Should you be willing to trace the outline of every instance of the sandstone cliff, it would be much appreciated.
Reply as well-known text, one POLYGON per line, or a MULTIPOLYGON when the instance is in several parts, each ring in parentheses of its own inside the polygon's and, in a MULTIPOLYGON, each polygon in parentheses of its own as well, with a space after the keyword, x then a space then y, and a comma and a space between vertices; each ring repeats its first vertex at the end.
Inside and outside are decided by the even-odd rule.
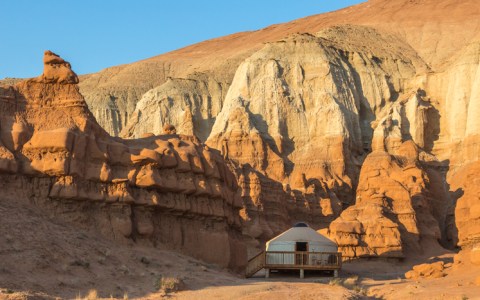
POLYGON ((241 33, 205 42, 136 63, 112 68, 83 77, 81 88, 101 124, 111 132, 137 138, 147 132, 160 133, 165 123, 173 124, 180 133, 195 135, 235 164, 235 173, 243 201, 244 232, 261 241, 271 237, 298 220, 307 220, 318 228, 330 227, 330 232, 350 256, 404 256, 411 252, 422 252, 422 243, 433 241, 447 247, 476 244, 466 233, 479 216, 473 207, 475 202, 472 180, 464 175, 478 163, 479 107, 478 87, 480 8, 475 0, 454 1, 450 0, 394 1, 373 0, 335 12, 310 17, 248 33, 241 33))
MULTIPOLYGON (((371 123, 378 117, 383 116, 398 98, 411 90, 415 84, 414 78, 418 72, 425 72, 428 68, 412 49, 404 46, 391 37, 384 37, 371 28, 355 26, 342 26, 329 28, 314 35, 304 34, 291 36, 275 43, 270 43, 243 62, 237 71, 207 142, 211 147, 221 150, 225 156, 242 164, 247 164, 272 180, 283 183, 283 189, 307 207, 313 206, 308 202, 340 208, 331 210, 334 218, 341 209, 353 203, 354 190, 357 183, 359 169, 366 153, 370 151, 373 134, 371 123)), ((313 213, 317 218, 317 226, 328 224, 328 217, 320 222, 322 214, 313 213)), ((255 202, 269 202, 267 196, 255 202)), ((289 207, 288 201, 284 201, 283 206, 289 207)))
POLYGON ((364 151, 370 148, 373 132, 370 123, 383 114, 385 109, 412 85, 408 80, 416 75, 417 69, 426 70, 425 66, 412 50, 398 45, 391 50, 382 48, 387 42, 374 30, 363 27, 344 26, 331 28, 315 35, 296 35, 266 46, 245 61, 238 69, 207 143, 242 163, 248 163, 277 181, 287 180, 291 187, 303 187, 305 179, 315 178, 339 190, 344 186, 350 190, 364 151), (248 139, 257 140, 251 148, 248 139))
POLYGON ((139 137, 146 132, 158 133, 162 132, 163 124, 167 123, 171 124, 175 124, 176 129, 182 134, 193 135, 197 136, 200 140, 205 141, 210 133, 216 118, 222 107, 223 100, 228 89, 228 84, 218 82, 204 74, 194 74, 186 79, 170 78, 163 84, 156 88, 150 90, 142 96, 131 116, 126 126, 122 131, 120 135, 130 137, 139 137))
POLYGON ((64 219, 91 230, 99 231, 105 235, 121 242, 133 241, 154 246, 161 244, 169 248, 179 250, 204 260, 235 269, 240 268, 245 261, 245 249, 241 241, 239 210, 242 206, 241 199, 236 195, 237 185, 234 176, 219 153, 203 145, 194 137, 173 134, 149 137, 137 140, 123 140, 111 137, 95 121, 77 87, 78 79, 68 63, 52 52, 46 51, 44 58, 44 72, 40 77, 21 82, 12 87, 0 89, 1 108, 0 123, 0 169, 1 201, 23 201, 37 206, 55 217, 64 219))
POLYGON ((442 239, 442 232, 439 224, 445 221, 445 213, 438 216, 434 214, 434 206, 440 204, 435 202, 434 195, 431 190, 441 188, 430 180, 425 159, 415 144, 411 141, 402 142, 393 154, 380 150, 375 151, 368 155, 363 165, 357 190, 355 204, 343 211, 340 217, 330 224, 330 233, 332 237, 342 249, 345 256, 350 257, 380 256, 385 257, 403 257, 422 253, 422 244, 430 245, 442 239))
POLYGON ((202 73, 221 83, 231 83, 237 67, 249 56, 263 47, 265 42, 274 42, 292 34, 302 32, 314 34, 328 27, 345 24, 364 25, 398 36, 418 52, 421 58, 434 69, 441 69, 444 62, 461 50, 478 34, 479 22, 479 8, 476 0, 464 0, 460 2, 449 0, 423 0, 419 1, 401 0, 388 1, 384 0, 372 0, 334 12, 312 16, 286 23, 271 26, 261 30, 239 33, 207 41, 155 57, 127 65, 112 67, 99 72, 81 77, 80 88, 91 110, 104 128, 112 134, 118 135, 128 122, 138 102, 146 92, 163 84, 170 78, 188 78, 196 73, 202 73))
MULTIPOLYGON (((111 138, 92 121, 91 115, 82 108, 81 113, 89 117, 74 118, 67 124, 56 124, 60 118, 52 118, 46 130, 74 126, 107 140, 98 144, 95 149, 76 154, 75 147, 51 146, 56 150, 36 157, 37 140, 44 140, 23 115, 6 118, 2 126, 1 168, 14 174, 18 169, 32 177, 35 170, 54 176, 76 172, 80 178, 125 185, 132 189, 140 187, 171 191, 169 179, 186 180, 178 157, 196 156, 195 151, 208 162, 211 153, 219 165, 230 164, 231 173, 226 169, 220 178, 204 174, 210 187, 212 177, 231 187, 238 185, 237 195, 221 197, 233 203, 226 219, 235 218, 238 207, 243 221, 243 232, 261 242, 284 230, 297 220, 303 220, 320 229, 327 228, 347 256, 370 256, 401 257, 423 252, 427 245, 473 249, 478 246, 476 225, 480 217, 477 205, 475 176, 479 159, 480 68, 480 8, 476 0, 393 0, 373 0, 335 12, 310 17, 252 32, 240 33, 202 43, 132 64, 114 67, 81 77, 80 88, 93 114, 110 134, 134 137, 151 136, 134 142, 111 138), (208 150, 194 138, 161 136, 165 124, 172 124, 180 134, 194 135, 209 146, 208 150), (176 167, 168 165, 166 148, 179 160, 176 167), (87 158, 88 164, 78 167, 74 157, 87 158), (116 151, 115 157, 131 156, 110 162, 110 151, 116 151), (160 164, 158 156, 150 151, 163 154, 160 164), (169 177, 174 169, 175 177, 169 177)), ((50 78, 47 71, 45 78, 18 85, 16 89, 2 89, 3 99, 11 99, 50 78)), ((55 86, 42 96, 28 95, 28 100, 60 93, 55 86)), ((84 103, 75 89, 71 88, 69 99, 84 103)), ((179 194, 199 194, 195 178, 192 188, 179 194)), ((70 139, 70 130, 62 130, 66 140, 70 139)), ((234 227, 239 228, 239 221, 229 221, 234 227)), ((196 174, 195 165, 192 159, 191 173, 196 174)), ((261 243, 253 241, 250 246, 261 247, 261 243)), ((68 73, 59 81, 72 79, 68 73)))

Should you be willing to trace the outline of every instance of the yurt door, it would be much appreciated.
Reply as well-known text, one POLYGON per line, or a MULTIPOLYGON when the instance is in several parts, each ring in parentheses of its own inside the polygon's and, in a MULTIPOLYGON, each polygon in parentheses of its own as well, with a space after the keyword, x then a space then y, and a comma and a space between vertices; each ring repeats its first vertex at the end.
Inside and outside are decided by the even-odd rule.
POLYGON ((295 256, 295 264, 298 265, 303 265, 308 264, 308 255, 306 252, 308 252, 308 243, 306 242, 296 242, 296 252, 304 252, 306 253, 297 253, 295 256))

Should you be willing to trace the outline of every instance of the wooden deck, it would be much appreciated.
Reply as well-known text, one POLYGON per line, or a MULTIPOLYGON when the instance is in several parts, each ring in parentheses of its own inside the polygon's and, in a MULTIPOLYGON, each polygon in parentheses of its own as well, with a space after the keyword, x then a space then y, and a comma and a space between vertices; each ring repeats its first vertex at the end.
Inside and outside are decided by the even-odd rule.
POLYGON ((333 270, 336 276, 342 264, 342 256, 340 252, 318 252, 286 251, 270 251, 268 252, 262 252, 249 260, 246 269, 246 277, 250 277, 262 269, 266 269, 266 277, 268 277, 270 270, 283 270, 287 269, 292 270, 300 270, 300 277, 303 277, 303 270, 333 270))

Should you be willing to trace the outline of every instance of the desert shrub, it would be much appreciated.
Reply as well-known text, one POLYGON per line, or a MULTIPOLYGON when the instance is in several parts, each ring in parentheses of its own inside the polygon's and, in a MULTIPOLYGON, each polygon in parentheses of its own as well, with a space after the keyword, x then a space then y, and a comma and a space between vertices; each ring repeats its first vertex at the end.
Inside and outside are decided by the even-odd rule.
POLYGON ((368 295, 367 294, 367 290, 363 287, 359 285, 357 285, 352 289, 356 292, 364 296, 368 295))
POLYGON ((329 281, 329 285, 333 286, 334 285, 342 285, 343 281, 339 278, 334 278, 329 281))
POLYGON ((343 281, 343 285, 349 288, 354 288, 352 287, 357 286, 359 278, 358 276, 353 276, 348 278, 343 281))
POLYGON ((183 287, 183 282, 180 278, 176 277, 166 277, 162 276, 157 282, 156 287, 157 290, 162 291, 166 293, 175 292, 181 290, 183 287))

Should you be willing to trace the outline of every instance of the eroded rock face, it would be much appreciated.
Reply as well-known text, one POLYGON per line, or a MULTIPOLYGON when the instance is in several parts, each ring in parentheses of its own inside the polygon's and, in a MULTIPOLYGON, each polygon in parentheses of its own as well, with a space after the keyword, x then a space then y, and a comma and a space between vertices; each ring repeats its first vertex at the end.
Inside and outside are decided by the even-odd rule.
POLYGON ((123 140, 111 137, 95 121, 76 85, 77 78, 68 64, 48 50, 45 54, 45 73, 40 77, 22 82, 8 89, 0 88, 0 171, 3 201, 24 200, 37 205, 56 217, 68 219, 84 227, 101 232, 119 241, 136 241, 152 245, 161 244, 171 248, 181 250, 193 256, 234 269, 241 268, 245 260, 245 249, 240 240, 240 220, 238 212, 242 206, 241 199, 236 193, 237 185, 235 178, 218 152, 203 145, 196 138, 174 134, 149 137, 137 140, 123 140))
POLYGON ((429 76, 426 83, 426 88, 431 97, 439 102, 436 106, 438 119, 436 128, 431 128, 429 135, 437 139, 431 151, 441 160, 448 160, 450 168, 449 177, 455 173, 460 168, 471 163, 476 162, 480 159, 478 147, 480 132, 480 122, 478 117, 480 113, 480 93, 479 89, 480 77, 480 38, 476 38, 455 57, 450 61, 442 71, 429 76))
MULTIPOLYGON (((255 247, 289 227, 296 221, 302 220, 317 228, 328 228, 346 255, 354 257, 367 256, 401 257, 422 251, 424 242, 468 249, 478 247, 477 174, 480 149, 479 90, 480 85, 479 8, 477 0, 464 0, 460 6, 452 1, 377 0, 329 14, 314 16, 252 32, 237 34, 195 45, 137 63, 115 67, 83 77, 81 85, 93 113, 108 132, 127 137, 143 137, 141 149, 125 141, 102 137, 106 133, 92 125, 91 116, 82 109, 59 123, 64 112, 50 111, 49 121, 33 126, 32 113, 17 115, 13 109, 1 119, 0 169, 7 173, 46 174, 59 177, 68 174, 104 182, 120 179, 129 187, 164 189, 181 174, 160 149, 163 142, 186 141, 188 146, 168 146, 167 150, 175 153, 203 147, 196 139, 178 136, 174 133, 196 136, 212 148, 201 152, 207 157, 215 148, 231 164, 232 182, 236 181, 243 204, 240 213, 244 223, 243 232, 256 239, 255 247), (81 139, 88 149, 77 152, 77 127, 96 134, 81 139), (42 141, 51 136, 62 143, 43 146, 42 141), (163 130, 166 123, 175 126, 176 132, 163 130), (112 163, 109 151, 119 154, 112 163), (172 138, 154 136, 165 133, 172 138), (456 8, 446 12, 447 6, 456 8)), ((75 80, 71 73, 48 70, 52 66, 69 66, 49 53, 47 76, 30 82, 21 92, 27 99, 46 99, 36 102, 49 103, 49 95, 66 94, 68 99, 77 99, 79 93, 73 88, 47 87, 43 93, 33 85, 58 81, 72 84, 75 80)), ((2 86, 2 99, 16 99, 19 90, 2 86)), ((152 226, 142 223, 137 226, 141 232, 151 232, 152 226)), ((46 119, 39 111, 36 116, 46 119)))
POLYGON ((438 106, 438 126, 434 132, 438 138, 434 145, 432 152, 448 166, 446 180, 450 186, 448 193, 451 202, 447 205, 448 213, 446 225, 451 243, 456 245, 467 251, 480 247, 479 231, 480 213, 479 206, 480 200, 478 175, 480 171, 479 161, 480 157, 480 93, 479 89, 480 79, 480 43, 478 37, 464 48, 462 52, 453 59, 447 66, 444 71, 431 76, 428 83, 428 88, 435 96, 442 100, 438 106))
POLYGON ((205 141, 210 133, 216 117, 221 110, 223 99, 228 88, 228 84, 218 82, 211 77, 204 74, 195 74, 186 79, 169 78, 164 84, 145 93, 136 106, 127 124, 123 129, 120 135, 124 137, 139 137, 146 132, 151 132, 155 134, 160 134, 165 124, 170 124, 176 127, 179 134, 194 135, 205 141))
POLYGON ((165 122, 172 122, 182 132, 200 134, 203 140, 208 135, 207 144, 238 165, 235 172, 242 191, 244 206, 245 233, 261 241, 267 240, 287 227, 296 220, 308 220, 315 227, 324 228, 348 206, 357 203, 346 214, 362 223, 384 224, 373 228, 349 231, 344 225, 339 233, 357 235, 345 244, 345 254, 353 256, 382 256, 402 257, 408 248, 420 251, 420 241, 425 239, 440 240, 445 244, 452 245, 452 213, 448 209, 452 204, 445 178, 445 167, 449 165, 431 153, 444 155, 437 142, 441 126, 438 100, 445 97, 429 93, 437 79, 415 51, 396 37, 363 26, 336 26, 314 34, 298 34, 266 45, 243 62, 238 68, 219 111, 218 105, 211 111, 199 107, 219 102, 220 88, 211 94, 212 85, 193 80, 173 79, 151 92, 140 103, 128 135, 140 135, 147 128, 155 128, 157 132, 165 122), (369 171, 381 173, 376 184, 381 184, 393 175, 406 178, 391 182, 389 196, 370 189, 362 195, 362 182, 370 179, 369 171), (210 120, 216 118, 213 128, 195 125, 201 118, 210 120), (401 152, 408 148, 413 154, 405 161, 401 152), (205 111, 207 115, 200 117, 191 111, 205 111), (365 168, 366 179, 361 178, 360 167, 365 168), (393 199, 395 207, 391 204, 386 204, 386 199, 393 199), (376 211, 372 220, 370 214, 363 211, 376 211), (411 184, 412 178, 420 178, 416 184, 411 184), (358 203, 359 196, 369 200, 358 203), (371 157, 364 162, 366 155, 372 151, 371 157), (212 102, 209 97, 214 94, 216 100, 212 102))
MULTIPOLYGON (((398 43, 398 48, 384 46, 387 38, 391 44, 393 39, 383 36, 371 28, 354 26, 331 27, 315 35, 303 34, 291 36, 275 43, 270 43, 242 63, 237 71, 207 142, 209 146, 220 150, 224 156, 242 165, 248 165, 270 180, 282 183, 277 193, 286 195, 282 205, 286 210, 284 220, 292 216, 315 220, 313 226, 323 227, 331 222, 330 216, 336 217, 341 210, 354 202, 359 170, 366 154, 374 147, 374 122, 395 109, 411 122, 421 123, 427 120, 423 113, 429 104, 421 99, 412 88, 417 83, 412 79, 417 73, 428 69, 413 50, 398 43), (288 212, 292 202, 305 208, 304 215, 288 212), (324 214, 314 207, 325 207, 331 214, 324 214), (396 104, 399 97, 404 99, 401 106, 396 104)), ((258 192, 258 196, 244 198, 247 208, 260 206, 247 204, 253 199, 254 204, 271 202, 263 191, 265 185, 255 183, 255 188, 244 186, 245 190, 258 192)), ((425 137, 422 131, 413 125, 410 130, 403 128, 419 142, 425 137)), ((272 220, 267 209, 259 216, 257 211, 251 210, 249 216, 272 220)), ((280 217, 278 223, 272 227, 283 227, 280 217)), ((263 224, 263 220, 247 224, 263 224)), ((404 132, 398 132, 400 141, 404 132)))
POLYGON ((456 206, 450 207, 455 211, 451 213, 454 215, 454 223, 450 226, 454 232, 453 236, 458 238, 457 242, 460 247, 467 249, 477 249, 476 254, 477 257, 476 262, 480 264, 480 244, 480 163, 476 162, 468 165, 458 170, 453 176, 451 181, 452 189, 452 198, 457 199, 456 206))
MULTIPOLYGON (((324 228, 344 209, 355 204, 347 214, 362 224, 371 223, 365 210, 377 211, 373 216, 385 226, 373 231, 395 238, 387 240, 377 239, 361 246, 364 254, 387 253, 406 254, 405 247, 418 248, 419 241, 439 237, 444 246, 473 245, 468 224, 476 222, 474 188, 473 180, 464 178, 463 173, 479 160, 479 60, 478 41, 479 7, 476 0, 464 0, 460 6, 454 1, 375 0, 332 13, 313 16, 251 32, 241 33, 205 42, 132 64, 115 67, 83 77, 82 88, 95 115, 105 129, 113 134, 134 137, 161 133, 165 122, 174 125, 179 133, 196 135, 236 164, 234 173, 241 188, 244 205, 242 216, 246 222, 245 232, 259 239, 267 239, 291 226, 292 219, 308 220, 313 227, 324 228), (407 170, 398 149, 411 146, 414 142, 419 158, 409 161, 407 170), (393 191, 385 195, 365 185, 371 181, 374 187, 385 181, 393 191), (410 176, 422 179, 413 185, 410 176), (394 204, 391 208, 385 198, 391 198, 394 204), (421 189, 419 198, 410 194, 421 189), (422 229, 432 222, 431 230, 422 229)), ((361 241, 365 238, 357 229, 341 229, 356 235, 354 240, 361 241)))
POLYGON ((161 86, 171 78, 187 78, 196 73, 207 74, 216 81, 230 84, 239 65, 248 57, 263 47, 265 43, 275 42, 291 34, 302 32, 314 34, 329 27, 347 24, 368 26, 403 38, 405 44, 411 45, 423 60, 434 69, 440 68, 445 62, 464 48, 478 33, 479 20, 478 15, 480 11, 477 0, 463 0, 461 6, 454 0, 441 1, 382 0, 364 2, 352 8, 346 8, 332 13, 316 15, 254 31, 239 33, 207 41, 134 63, 108 68, 97 73, 82 77, 81 89, 91 110, 101 125, 112 135, 118 135, 126 125, 136 107, 137 102, 150 90, 161 86), (455 9, 445 9, 452 6, 455 9))
POLYGON ((355 205, 348 208, 329 227, 332 238, 336 240, 345 256, 352 257, 380 256, 385 257, 403 257, 407 254, 422 253, 421 242, 426 240, 435 242, 447 234, 444 228, 440 228, 439 223, 444 225, 447 211, 435 212, 434 206, 447 206, 449 203, 441 203, 430 190, 445 190, 445 183, 434 179, 442 176, 433 166, 439 164, 435 157, 424 152, 418 145, 425 145, 424 125, 429 123, 428 110, 433 107, 417 92, 392 106, 386 116, 376 124, 372 141, 372 150, 363 163, 357 188, 355 205), (420 126, 410 126, 417 123, 420 126))
POLYGON ((342 212, 341 216, 330 224, 330 234, 336 240, 344 255, 351 257, 379 256, 386 257, 404 257, 407 251, 411 254, 421 251, 420 243, 421 239, 440 240, 441 234, 437 221, 430 213, 431 206, 428 189, 428 175, 421 166, 418 157, 418 151, 413 143, 409 141, 401 144, 396 154, 392 155, 384 151, 375 151, 368 156, 362 167, 357 193, 356 203, 342 212))
POLYGON ((332 223, 329 228, 332 238, 336 240, 345 256, 354 257, 376 256, 389 257, 403 257, 410 253, 422 254, 422 242, 429 242, 435 244, 437 240, 451 245, 451 227, 447 225, 451 220, 449 208, 452 204, 451 199, 445 194, 448 189, 445 179, 444 165, 434 156, 424 151, 429 142, 428 130, 431 123, 435 120, 430 112, 434 108, 422 89, 401 98, 387 111, 387 115, 376 122, 372 140, 372 151, 363 162, 356 194, 355 204, 344 211, 339 218, 332 223))
POLYGON ((293 36, 275 43, 269 44, 249 58, 238 68, 221 112, 218 116, 207 143, 231 158, 250 165, 275 180, 288 183, 293 188, 304 187, 303 177, 329 182, 329 187, 336 185, 339 192, 343 187, 347 192, 351 189, 358 166, 353 162, 361 160, 365 147, 368 148, 373 133, 370 123, 384 108, 389 106, 396 96, 407 88, 406 79, 415 75, 417 68, 425 68, 409 49, 397 53, 372 47, 365 49, 367 41, 354 37, 362 34, 381 45, 382 36, 372 29, 357 27, 339 27, 324 31, 315 36, 306 34, 293 36), (390 64, 390 60, 399 62, 390 64), (394 77, 395 81, 387 78, 394 77))

